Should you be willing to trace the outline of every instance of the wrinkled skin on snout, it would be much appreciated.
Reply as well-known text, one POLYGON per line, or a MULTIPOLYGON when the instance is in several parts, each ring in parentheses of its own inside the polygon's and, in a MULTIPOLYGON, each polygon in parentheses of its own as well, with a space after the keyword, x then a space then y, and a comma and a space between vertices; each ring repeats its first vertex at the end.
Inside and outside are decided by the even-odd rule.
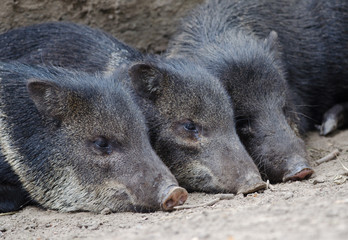
POLYGON ((152 149, 148 137, 144 118, 140 110, 127 90, 113 78, 104 78, 98 75, 90 75, 58 69, 32 68, 21 65, 2 64, 0 73, 2 81, 1 108, 2 116, 1 120, 5 130, 1 131, 1 146, 9 146, 1 149, 6 161, 10 165, 25 189, 33 200, 43 207, 63 211, 86 211, 99 212, 106 208, 114 212, 125 211, 137 211, 170 210, 186 201, 187 193, 185 189, 179 187, 174 177, 152 149))
POLYGON ((256 191, 265 187, 257 168, 241 143, 235 131, 233 110, 227 94, 218 80, 204 70, 185 61, 172 59, 170 63, 143 63, 134 65, 130 70, 130 74, 135 89, 143 98, 145 102, 143 105, 148 107, 147 111, 149 120, 151 139, 155 150, 166 164, 182 186, 191 191, 245 193, 256 191))

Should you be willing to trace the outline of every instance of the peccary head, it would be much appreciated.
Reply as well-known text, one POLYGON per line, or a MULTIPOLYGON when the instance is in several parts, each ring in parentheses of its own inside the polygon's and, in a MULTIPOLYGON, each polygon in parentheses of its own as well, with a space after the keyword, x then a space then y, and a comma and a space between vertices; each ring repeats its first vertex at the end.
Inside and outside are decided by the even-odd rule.
POLYGON ((175 176, 181 185, 191 191, 247 193, 265 187, 256 167, 242 145, 235 131, 233 110, 228 96, 219 81, 202 68, 184 60, 172 59, 163 60, 151 58, 144 62, 133 65, 129 71, 134 89, 142 98, 142 105, 145 109, 150 129, 151 141, 156 151, 175 176))
POLYGON ((254 38, 240 33, 233 32, 233 42, 229 45, 228 52, 221 54, 225 59, 221 67, 220 76, 232 97, 235 108, 237 122, 236 124, 239 136, 262 173, 273 182, 285 181, 290 179, 295 180, 310 176, 312 172, 306 159, 305 145, 300 136, 297 126, 298 119, 285 77, 284 71, 277 50, 277 34, 273 32, 263 41, 254 38))
POLYGON ((128 90, 116 80, 117 74, 107 79, 99 75, 90 75, 53 68, 32 68, 22 65, 1 64, 1 109, 1 132, 0 137, 1 151, 34 201, 45 207, 62 211, 88 211, 99 212, 105 208, 115 211, 144 211, 160 209, 170 209, 186 200, 187 194, 185 190, 178 187, 174 177, 152 149, 148 137, 144 118, 128 90))

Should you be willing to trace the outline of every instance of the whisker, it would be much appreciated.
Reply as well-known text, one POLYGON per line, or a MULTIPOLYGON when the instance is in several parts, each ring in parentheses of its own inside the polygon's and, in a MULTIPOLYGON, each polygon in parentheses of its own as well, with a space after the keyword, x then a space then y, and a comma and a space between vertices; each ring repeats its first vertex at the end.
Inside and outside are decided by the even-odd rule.
POLYGON ((288 111, 291 113, 297 114, 302 116, 313 121, 317 121, 316 120, 303 113, 294 111, 288 111))

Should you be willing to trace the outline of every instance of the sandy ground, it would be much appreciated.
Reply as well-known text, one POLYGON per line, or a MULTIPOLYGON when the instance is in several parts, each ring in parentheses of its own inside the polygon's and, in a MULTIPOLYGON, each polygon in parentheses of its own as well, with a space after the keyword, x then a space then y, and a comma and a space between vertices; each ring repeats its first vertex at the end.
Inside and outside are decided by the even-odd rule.
MULTIPOLYGON (((323 239, 327 240, 348 239, 348 171, 344 170, 340 162, 348 167, 348 131, 341 131, 334 136, 325 138, 319 137, 317 133, 310 133, 308 140, 307 149, 316 173, 308 180, 300 182, 291 182, 272 185, 272 188, 259 193, 251 194, 247 196, 238 195, 229 200, 222 200, 211 206, 201 207, 171 212, 137 213, 118 213, 106 215, 87 213, 61 213, 43 210, 33 207, 28 207, 12 215, 0 216, 0 239, 116 239, 180 239, 197 240, 212 239, 235 240, 260 239, 323 239), (326 155, 335 149, 339 149, 342 154, 335 160, 318 165, 313 161, 326 155)), ((205 203, 215 199, 215 195, 192 193, 186 204, 196 204, 205 203)))

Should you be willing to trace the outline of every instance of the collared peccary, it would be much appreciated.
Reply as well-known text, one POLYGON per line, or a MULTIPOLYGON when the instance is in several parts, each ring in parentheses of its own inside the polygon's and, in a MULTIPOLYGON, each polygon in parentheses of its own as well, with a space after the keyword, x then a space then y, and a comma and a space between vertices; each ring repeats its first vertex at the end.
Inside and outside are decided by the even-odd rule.
POLYGON ((153 150, 150 144, 144 117, 128 90, 117 81, 119 77, 116 73, 111 77, 69 71, 57 68, 30 67, 19 63, 0 63, 0 212, 14 211, 31 201, 47 208, 63 211, 86 211, 99 212, 108 207, 112 211, 150 211, 159 209, 170 210, 176 205, 183 204, 188 196, 186 190, 177 186, 177 181, 153 150))
MULTIPOLYGON (((306 159, 305 145, 298 135, 314 128, 314 124, 320 124, 324 114, 329 108, 338 103, 347 102, 348 98, 348 47, 348 34, 347 22, 348 2, 343 0, 324 1, 320 0, 277 1, 273 0, 257 0, 235 1, 211 0, 194 10, 183 22, 179 31, 170 44, 167 56, 187 58, 206 68, 223 82, 233 101, 237 119, 237 129, 239 136, 261 171, 273 182, 291 179, 302 179, 311 175, 312 171, 306 159)), ((332 109, 334 116, 339 116, 346 108, 332 109)), ((322 125, 329 120, 328 116, 322 125)))
POLYGON ((124 70, 126 80, 125 83, 131 86, 138 97, 138 102, 145 114, 149 128, 152 145, 160 157, 169 168, 182 186, 191 191, 220 192, 248 193, 265 187, 257 168, 241 143, 235 130, 233 110, 228 95, 218 79, 209 74, 206 70, 182 59, 168 61, 161 56, 143 55, 136 50, 122 43, 113 37, 101 31, 84 26, 67 23, 47 23, 13 30, 1 35, 0 59, 5 60, 12 59, 32 64, 48 64, 81 71, 93 72, 100 71, 106 75, 124 70))

